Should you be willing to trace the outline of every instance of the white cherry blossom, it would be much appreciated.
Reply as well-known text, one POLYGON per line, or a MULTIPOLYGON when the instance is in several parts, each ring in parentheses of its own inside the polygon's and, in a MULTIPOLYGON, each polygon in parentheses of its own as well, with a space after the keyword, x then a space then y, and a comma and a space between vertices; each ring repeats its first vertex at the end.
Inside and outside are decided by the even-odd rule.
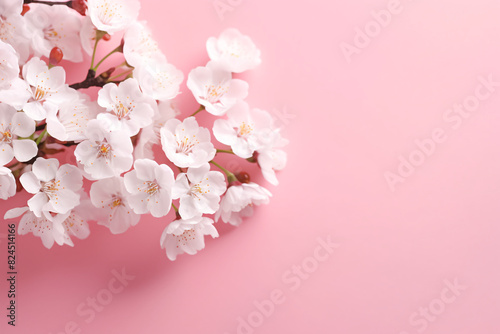
POLYGON ((65 82, 66 76, 65 71, 62 67, 58 66, 49 69, 46 63, 37 57, 34 57, 23 66, 23 77, 30 86, 31 98, 23 108, 28 116, 37 121, 42 120, 46 118, 47 112, 44 107, 44 102, 47 101, 52 102, 57 105, 65 99, 71 93, 65 82))
POLYGON ((145 21, 136 21, 130 25, 124 35, 124 39, 123 54, 128 64, 136 68, 143 66, 148 63, 152 62, 161 63, 166 63, 167 61, 166 57, 161 51, 157 42, 152 36, 151 32, 147 26, 145 21))
POLYGON ((85 132, 86 139, 77 146, 75 150, 75 155, 79 163, 83 165, 85 172, 95 179, 102 179, 120 175, 122 173, 127 171, 131 168, 133 161, 132 153, 133 151, 133 146, 129 135, 123 131, 118 131, 110 132, 104 129, 102 123, 98 120, 91 120, 87 125, 85 132))
POLYGON ((187 167, 200 167, 214 158, 216 150, 210 140, 210 133, 208 129, 200 127, 194 117, 189 117, 182 121, 175 119, 169 120, 161 130, 161 141, 163 150, 170 161, 172 161, 176 166, 184 168, 187 167))
MULTIPOLYGON (((4 219, 12 219, 21 216, 18 232, 21 236, 32 232, 34 236, 40 237, 44 246, 49 249, 56 243, 61 246, 65 244, 70 246, 74 246, 70 236, 74 236, 80 239, 84 239, 88 237, 90 233, 88 222, 90 209, 93 208, 90 200, 85 199, 81 204, 71 211, 65 214, 59 214, 51 213, 38 218, 28 207, 16 208, 9 210, 5 215, 4 219)), ((88 197, 81 191, 82 196, 88 197)))
POLYGON ((53 47, 59 47, 62 51, 64 55, 64 59, 73 62, 80 62, 83 60, 80 36, 80 32, 82 25, 82 17, 74 10, 66 6, 50 6, 34 4, 30 6, 30 10, 24 15, 31 25, 33 33, 32 46, 36 57, 44 56, 48 58, 53 47))
POLYGON ((22 109, 22 108, 30 97, 30 93, 28 91, 28 85, 19 76, 20 71, 19 66, 19 57, 17 53, 11 45, 0 40, 0 101, 8 104, 17 109, 22 109))
POLYGON ((14 79, 18 78, 20 70, 19 69, 19 59, 17 53, 11 45, 4 42, 0 40, 0 90, 7 89, 10 87, 11 83, 14 79))
POLYGON ((210 59, 217 62, 227 70, 231 72, 240 73, 254 68, 261 63, 261 53, 250 38, 240 33, 237 29, 230 28, 221 33, 218 39, 214 37, 209 38, 207 42, 207 49, 210 59))
POLYGON ((88 95, 74 91, 74 97, 66 100, 57 106, 55 104, 48 102, 45 103, 45 108, 47 111, 47 116, 46 120, 48 133, 53 137, 61 141, 80 141, 86 139, 84 133, 87 128, 87 125, 89 121, 96 118, 97 114, 101 111, 96 102, 92 102, 88 96, 88 95))
POLYGON ((93 23, 99 31, 104 31, 110 34, 126 29, 132 22, 136 21, 140 8, 140 2, 137 0, 87 0, 88 11, 87 14, 91 19, 93 23))
POLYGON ((209 235, 216 239, 219 235, 216 229, 213 225, 213 220, 209 218, 199 216, 186 220, 182 219, 173 221, 163 232, 160 241, 161 248, 165 249, 167 257, 172 261, 176 260, 177 256, 185 253, 190 255, 194 255, 205 247, 204 236, 209 235))
POLYGON ((16 181, 10 169, 5 167, 0 167, 0 199, 5 200, 15 195, 16 193, 16 181))
POLYGON ((262 138, 263 147, 258 150, 257 161, 264 177, 267 181, 274 185, 278 185, 278 180, 275 172, 285 168, 287 161, 287 155, 285 151, 281 149, 289 142, 281 136, 279 128, 262 134, 261 138, 262 138))
POLYGON ((188 76, 187 87, 190 89, 198 103, 205 106, 206 111, 214 115, 219 116, 224 114, 240 100, 246 99, 248 92, 248 85, 245 81, 238 79, 232 79, 232 73, 222 68, 216 63, 211 62, 205 67, 199 67, 192 70, 188 76))
POLYGON ((134 170, 124 175, 124 182, 126 189, 131 195, 128 202, 136 214, 142 214, 151 213, 152 216, 158 218, 167 215, 170 210, 172 201, 172 187, 174 183, 174 175, 172 170, 166 165, 160 165, 155 161, 147 159, 140 159, 135 161, 134 170))
MULTIPOLYGON (((0 40, 13 46, 19 55, 20 59, 20 64, 24 64, 30 55, 30 43, 33 31, 32 32, 25 17, 20 15, 21 12, 16 13, 12 11, 4 12, 0 12, 0 40)), ((4 0, 1 1, 3 4, 4 0)))
POLYGON ((90 56, 92 55, 96 39, 97 28, 93 25, 91 18, 88 16, 84 16, 82 23, 82 27, 80 33, 80 37, 81 45, 84 51, 90 56))
POLYGON ((213 131, 214 135, 219 142, 230 146, 235 154, 242 158, 250 158, 254 152, 262 147, 262 135, 272 128, 273 121, 271 115, 266 111, 258 109, 250 109, 247 103, 240 102, 227 112, 228 119, 219 119, 214 122, 213 131))
POLYGON ((8 17, 15 14, 21 14, 23 7, 24 1, 22 0, 2 0, 0 3, 0 15, 4 17, 8 17))
POLYGON ((180 86, 184 78, 182 71, 181 71, 171 64, 164 62, 154 62, 150 61, 144 65, 134 69, 134 77, 136 77, 143 92, 156 100, 164 101, 172 99, 179 94, 180 86))
POLYGON ((173 199, 180 198, 179 213, 183 219, 189 219, 202 214, 214 214, 219 208, 220 197, 226 190, 226 184, 224 175, 216 171, 210 171, 210 165, 207 163, 198 168, 189 168, 187 173, 181 173, 177 176, 175 184, 173 188, 173 199))
POLYGON ((161 143, 160 129, 164 126, 167 121, 176 117, 179 113, 171 101, 160 101, 155 109, 155 113, 152 124, 142 129, 136 146, 134 152, 135 159, 144 159, 142 158, 154 159, 153 147, 161 143))
POLYGON ((112 131, 119 130, 125 130, 131 136, 136 135, 140 129, 151 124, 154 111, 151 105, 155 103, 152 99, 144 95, 140 89, 137 80, 133 78, 129 78, 123 82, 118 86, 113 83, 108 83, 99 91, 98 98, 98 104, 107 110, 107 113, 100 113, 97 118, 105 121, 109 125, 108 129, 112 131))
MULTIPOLYGON (((18 230, 18 235, 24 235, 30 233, 37 237, 40 237, 43 244, 49 250, 55 243, 61 246, 65 244, 68 245, 73 246, 70 236, 65 232, 63 224, 51 221, 46 216, 37 217, 34 212, 30 211, 28 207, 24 207, 22 208, 15 208, 8 211, 5 215, 4 219, 13 219, 22 216, 19 223, 18 230)), ((64 215, 68 217, 68 214, 64 215)))
POLYGON ((36 144, 33 140, 27 139, 19 139, 19 138, 31 136, 35 130, 35 122, 23 112, 16 112, 16 110, 10 106, 0 102, 0 166, 9 163, 14 157, 19 161, 24 162, 29 160, 36 156, 38 149, 36 144))
POLYGON ((20 178, 20 182, 25 190, 34 195, 28 202, 29 209, 38 217, 42 217, 42 212, 51 212, 65 214, 69 212, 80 203, 80 196, 78 192, 81 188, 83 184, 81 172, 74 166, 66 164, 59 167, 59 163, 57 159, 50 159, 38 158, 34 163, 32 167, 32 171, 22 174, 20 178))
POLYGON ((223 222, 237 226, 241 224, 243 218, 252 216, 253 214, 254 207, 263 204, 268 204, 272 195, 268 190, 255 183, 245 183, 238 185, 230 186, 220 202, 220 207, 215 216, 215 221, 218 221, 220 217, 223 222))
POLYGON ((140 221, 140 215, 135 213, 130 205, 129 197, 130 195, 126 191, 123 178, 115 177, 94 182, 91 187, 90 196, 92 203, 95 207, 101 210, 101 217, 98 221, 98 224, 108 227, 113 234, 117 234, 124 233, 129 227, 134 226, 140 221))

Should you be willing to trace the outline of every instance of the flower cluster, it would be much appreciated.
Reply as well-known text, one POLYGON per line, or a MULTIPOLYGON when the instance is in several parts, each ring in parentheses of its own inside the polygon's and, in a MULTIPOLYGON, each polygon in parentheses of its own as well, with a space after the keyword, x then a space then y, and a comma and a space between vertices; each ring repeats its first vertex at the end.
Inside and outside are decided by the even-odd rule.
POLYGON ((88 237, 90 220, 107 227, 112 234, 123 233, 140 222, 141 215, 150 215, 163 221, 172 209, 176 218, 167 225, 159 241, 171 261, 181 253, 193 254, 204 248, 205 235, 218 236, 213 220, 238 225, 253 212, 253 207, 270 202, 271 192, 251 180, 247 172, 233 173, 216 162, 218 155, 223 154, 259 165, 264 179, 274 185, 278 184, 275 172, 285 167, 287 155, 282 149, 287 143, 268 112, 250 107, 245 101, 249 88, 248 83, 232 75, 254 69, 261 61, 260 52, 251 39, 235 29, 227 29, 218 37, 209 38, 206 46, 210 60, 206 65, 195 68, 187 75, 187 86, 200 107, 188 117, 180 118, 174 101, 185 78, 183 72, 167 61, 144 21, 137 21, 140 5, 139 0, 77 0, 62 2, 27 0, 2 0, 0 4, 0 199, 5 200, 22 191, 32 194, 25 207, 8 210, 5 219, 20 218, 18 234, 30 233, 41 238, 44 246, 50 249, 54 243, 73 245, 72 237, 83 239, 88 237), (87 77, 83 81, 69 85, 66 81, 66 69, 59 64, 82 63, 91 56, 87 77), (115 33, 121 40, 120 44, 99 61, 96 56, 99 43, 116 40, 115 33), (111 54, 123 54, 123 64, 106 70, 99 69, 111 54), (206 112, 217 118, 211 129, 201 126, 195 116, 200 112, 206 112), (98 87, 97 97, 84 89, 98 87))

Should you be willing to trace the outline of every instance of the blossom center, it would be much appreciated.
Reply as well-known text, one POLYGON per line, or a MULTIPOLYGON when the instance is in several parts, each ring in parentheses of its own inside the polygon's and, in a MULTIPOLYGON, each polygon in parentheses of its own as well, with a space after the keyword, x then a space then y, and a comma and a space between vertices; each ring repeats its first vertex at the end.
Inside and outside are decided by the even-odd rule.
POLYGON ((177 238, 177 249, 179 246, 179 244, 185 245, 189 242, 196 239, 196 234, 194 229, 188 229, 190 230, 186 230, 180 235, 176 236, 177 238))
POLYGON ((216 103, 222 104, 220 100, 222 96, 228 92, 228 87, 225 87, 219 84, 218 86, 214 85, 206 86, 207 91, 205 97, 199 97, 211 103, 212 104, 218 104, 216 103))
POLYGON ((122 204, 122 199, 117 197, 114 197, 110 205, 112 209, 113 209, 120 206, 124 206, 123 202, 122 204))
POLYGON ((60 180, 53 180, 43 183, 42 188, 41 188, 43 193, 44 193, 51 199, 55 197, 57 200, 57 192, 59 191, 60 185, 60 180))
POLYGON ((43 29, 45 39, 52 41, 56 40, 61 39, 61 35, 51 26, 48 27, 43 29))
POLYGON ((151 196, 152 195, 156 194, 159 190, 159 186, 156 182, 152 181, 147 181, 143 183, 145 187, 144 188, 142 191, 143 191, 149 195, 151 196))
POLYGON ((238 136, 241 137, 245 137, 249 135, 253 132, 254 129, 253 129, 252 125, 249 124, 245 122, 242 122, 238 130, 238 136))
POLYGON ((202 183, 203 182, 199 182, 199 183, 192 184, 189 192, 191 196, 192 196, 200 200, 200 199, 203 195, 208 193, 211 190, 203 190, 202 183))
POLYGON ((176 143, 177 143, 177 147, 176 151, 177 153, 181 153, 188 154, 192 152, 192 149, 200 142, 195 138, 195 134, 191 140, 189 137, 184 137, 181 141, 177 140, 176 143))
POLYGON ((99 142, 97 149, 97 153, 99 158, 104 158, 109 160, 111 157, 112 152, 112 148, 110 144, 105 141, 100 143, 99 142))
POLYGON ((132 110, 133 109, 126 106, 121 102, 120 103, 114 106, 114 112, 115 114, 118 118, 120 120, 127 117, 132 110))
POLYGON ((33 96, 36 101, 42 101, 49 93, 50 92, 39 85, 37 85, 37 88, 33 87, 34 91, 34 92, 33 96))
POLYGON ((9 129, 4 132, 0 132, 0 142, 3 142, 9 144, 12 142, 12 134, 9 129))

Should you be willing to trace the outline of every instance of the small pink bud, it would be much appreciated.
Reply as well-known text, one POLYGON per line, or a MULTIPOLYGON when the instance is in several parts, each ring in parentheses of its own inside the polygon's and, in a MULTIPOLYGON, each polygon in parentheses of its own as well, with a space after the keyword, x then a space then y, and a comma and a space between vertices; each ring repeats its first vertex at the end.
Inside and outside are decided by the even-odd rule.
POLYGON ((86 15, 87 6, 85 0, 72 0, 71 4, 71 8, 72 8, 78 12, 80 14, 84 16, 86 15))
POLYGON ((239 182, 244 183, 249 183, 250 181, 250 175, 246 172, 242 171, 235 175, 239 182))
POLYGON ((61 49, 57 47, 55 47, 51 50, 49 58, 49 64, 54 66, 58 64, 62 61, 63 57, 63 53, 61 49))
POLYGON ((30 9, 29 5, 25 4, 24 3, 22 10, 21 15, 24 16, 24 14, 30 10, 30 9))

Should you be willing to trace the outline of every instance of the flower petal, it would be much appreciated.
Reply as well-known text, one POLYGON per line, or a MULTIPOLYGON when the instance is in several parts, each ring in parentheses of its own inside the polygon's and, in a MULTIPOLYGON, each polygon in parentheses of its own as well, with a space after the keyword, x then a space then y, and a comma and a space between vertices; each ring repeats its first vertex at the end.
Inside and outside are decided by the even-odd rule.
POLYGON ((21 162, 25 162, 30 160, 37 155, 38 151, 38 148, 35 142, 35 141, 28 139, 24 139, 22 140, 13 140, 12 144, 13 146, 14 154, 16 159, 21 162))

